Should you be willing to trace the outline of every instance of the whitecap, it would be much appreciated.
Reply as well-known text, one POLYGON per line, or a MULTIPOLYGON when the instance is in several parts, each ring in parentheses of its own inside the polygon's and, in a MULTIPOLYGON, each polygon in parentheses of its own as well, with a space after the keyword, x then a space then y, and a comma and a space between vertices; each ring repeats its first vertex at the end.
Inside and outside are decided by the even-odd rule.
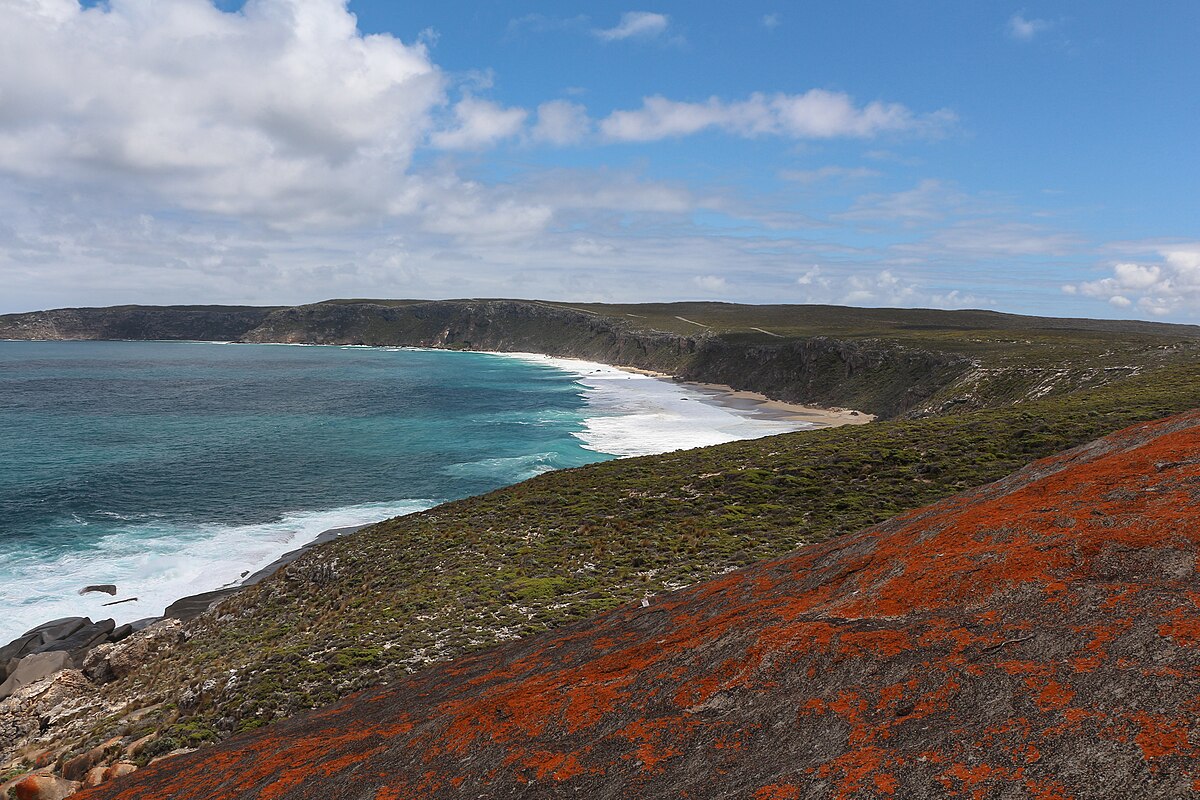
POLYGON ((290 513, 272 522, 242 525, 207 524, 190 526, 160 520, 120 526, 93 542, 88 550, 61 554, 52 559, 12 554, 0 559, 0 607, 6 611, 0 625, 0 645, 46 620, 68 616, 89 616, 95 620, 113 617, 118 624, 163 613, 165 607, 181 597, 238 584, 246 574, 251 574, 330 529, 362 525, 435 506, 435 500, 410 499, 348 506, 327 510, 290 513), (81 586, 109 582, 119 587, 116 598, 101 594, 77 595, 81 586), (133 597, 138 600, 107 607, 102 603, 133 597))

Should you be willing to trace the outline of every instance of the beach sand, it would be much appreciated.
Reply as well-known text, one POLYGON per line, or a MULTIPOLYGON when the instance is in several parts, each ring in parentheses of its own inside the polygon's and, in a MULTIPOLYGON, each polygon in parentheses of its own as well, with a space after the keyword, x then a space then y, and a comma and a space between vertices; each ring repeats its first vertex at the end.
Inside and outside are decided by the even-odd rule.
POLYGON ((757 417, 770 420, 806 422, 818 427, 833 427, 864 424, 874 420, 876 416, 849 409, 813 407, 772 399, 760 393, 744 390, 737 390, 727 385, 721 384, 682 381, 669 374, 625 366, 617 366, 620 370, 683 384, 710 396, 712 403, 736 410, 750 412, 757 417))

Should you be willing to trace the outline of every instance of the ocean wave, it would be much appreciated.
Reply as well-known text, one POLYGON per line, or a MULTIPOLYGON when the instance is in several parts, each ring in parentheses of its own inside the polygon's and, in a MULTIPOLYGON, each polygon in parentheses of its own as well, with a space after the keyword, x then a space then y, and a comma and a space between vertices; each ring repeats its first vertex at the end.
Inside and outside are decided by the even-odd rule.
POLYGON ((667 379, 625 371, 602 363, 525 353, 499 354, 575 374, 589 408, 585 410, 581 429, 574 434, 586 449, 618 456, 637 456, 712 445, 788 432, 812 427, 809 422, 761 419, 748 410, 727 407, 713 402, 713 395, 667 379))
POLYGON ((461 477, 499 479, 505 483, 519 482, 565 466, 558 455, 552 452, 544 452, 511 457, 497 457, 453 464, 443 468, 444 473, 461 477))
POLYGON ((0 607, 6 611, 0 626, 0 645, 43 621, 66 616, 89 616, 95 620, 113 617, 118 624, 163 613, 166 606, 182 597, 240 583, 242 579, 330 529, 360 525, 426 509, 436 504, 435 500, 409 499, 396 501, 362 504, 320 511, 295 512, 268 523, 241 525, 182 525, 160 520, 110 526, 105 534, 91 541, 89 548, 60 554, 50 560, 12 553, 0 559, 0 607), (88 584, 117 584, 117 597, 100 594, 78 595, 79 589, 88 584), (138 600, 107 607, 102 604, 133 597, 138 600))

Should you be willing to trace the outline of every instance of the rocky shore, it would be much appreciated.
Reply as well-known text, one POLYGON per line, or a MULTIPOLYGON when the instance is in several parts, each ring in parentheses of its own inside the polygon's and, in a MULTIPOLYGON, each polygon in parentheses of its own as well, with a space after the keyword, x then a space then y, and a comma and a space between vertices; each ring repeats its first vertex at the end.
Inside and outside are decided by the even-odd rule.
POLYGON ((153 748, 154 736, 139 737, 131 743, 122 738, 102 742, 87 752, 70 757, 53 744, 79 720, 89 720, 106 710, 127 715, 130 726, 153 709, 147 706, 129 713, 129 698, 114 700, 104 697, 103 686, 132 675, 156 654, 185 642, 184 623, 212 609, 222 600, 256 584, 308 553, 313 548, 366 526, 333 528, 247 577, 238 585, 181 598, 166 608, 162 617, 151 617, 118 626, 110 619, 94 622, 88 617, 66 617, 40 624, 0 648, 0 800, 14 796, 22 800, 61 800, 74 792, 135 771, 139 766, 191 748, 153 748))

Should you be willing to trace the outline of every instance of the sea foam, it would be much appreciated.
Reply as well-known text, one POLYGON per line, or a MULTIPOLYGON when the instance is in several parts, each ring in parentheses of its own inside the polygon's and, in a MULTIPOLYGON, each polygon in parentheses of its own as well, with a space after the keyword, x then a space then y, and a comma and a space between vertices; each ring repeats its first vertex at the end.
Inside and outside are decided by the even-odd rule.
POLYGON ((71 616, 88 616, 95 620, 113 618, 117 624, 162 614, 166 606, 184 596, 239 584, 244 577, 274 562, 278 557, 309 542, 328 529, 360 525, 426 509, 437 503, 433 500, 403 500, 392 502, 369 503, 322 511, 289 514, 273 522, 243 525, 205 524, 185 527, 160 521, 132 522, 116 528, 91 544, 90 549, 62 554, 50 562, 10 554, 0 567, 0 606, 5 612, 4 628, 18 634, 50 619, 71 616), (89 584, 117 584, 118 593, 114 598, 100 592, 79 596, 78 591, 89 584), (138 600, 108 607, 103 604, 132 597, 138 600))
POLYGON ((574 433, 587 449, 619 456, 637 456, 712 445, 811 428, 813 424, 802 421, 763 419, 750 410, 728 407, 715 402, 713 394, 667 379, 622 370, 602 363, 524 353, 496 354, 576 374, 588 407, 582 430, 574 433))

